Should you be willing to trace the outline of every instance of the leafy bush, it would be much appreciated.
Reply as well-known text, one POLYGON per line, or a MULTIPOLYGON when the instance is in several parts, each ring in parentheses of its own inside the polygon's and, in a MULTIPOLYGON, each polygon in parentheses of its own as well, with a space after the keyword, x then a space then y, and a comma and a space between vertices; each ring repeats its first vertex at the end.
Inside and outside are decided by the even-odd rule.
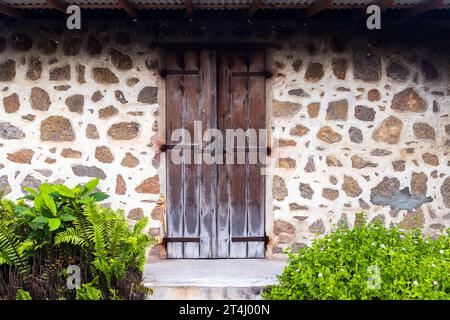
POLYGON ((19 298, 48 299, 125 299, 143 298, 149 291, 141 285, 142 270, 145 260, 145 250, 153 240, 143 232, 148 220, 143 219, 135 224, 134 228, 130 229, 122 212, 100 207, 97 203, 107 198, 106 194, 94 191, 98 184, 98 178, 83 185, 78 185, 73 188, 61 185, 42 184, 38 190, 27 189, 29 194, 15 203, 5 199, 0 199, 0 298, 7 299, 19 298), (79 265, 83 286, 75 292, 68 289, 66 283, 67 269, 68 265, 79 265))
POLYGON ((315 239, 310 247, 303 248, 296 254, 288 251, 288 265, 279 277, 279 284, 268 287, 263 294, 264 299, 450 299, 450 242, 449 229, 436 239, 423 236, 421 230, 416 230, 409 232, 404 232, 395 227, 387 229, 380 223, 370 224, 363 223, 351 229, 340 227, 322 238, 315 239))

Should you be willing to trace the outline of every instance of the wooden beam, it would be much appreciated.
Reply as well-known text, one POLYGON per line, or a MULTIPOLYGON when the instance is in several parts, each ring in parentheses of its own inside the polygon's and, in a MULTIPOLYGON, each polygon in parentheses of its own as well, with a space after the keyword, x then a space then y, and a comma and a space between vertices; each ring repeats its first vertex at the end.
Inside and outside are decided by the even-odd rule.
POLYGON ((445 6, 444 0, 426 0, 409 9, 405 12, 404 17, 405 18, 407 19, 421 14, 427 11, 433 10, 434 9, 438 9, 445 6))
POLYGON ((47 0, 47 2, 46 7, 48 8, 57 10, 65 14, 66 14, 67 7, 68 5, 64 2, 60 0, 47 0))
POLYGON ((22 19, 24 16, 24 14, 20 11, 14 8, 7 5, 3 4, 0 3, 0 14, 7 15, 18 19, 22 19))
POLYGON ((378 5, 376 6, 380 7, 381 12, 382 12, 390 8, 394 5, 394 0, 376 0, 372 2, 367 6, 374 5, 378 5))
POLYGON ((189 18, 192 18, 193 16, 193 7, 192 0, 185 0, 186 11, 189 18))
POLYGON ((258 10, 261 8, 262 8, 263 4, 262 0, 253 0, 248 10, 248 17, 251 18, 256 12, 258 10))
POLYGON ((118 5, 119 3, 120 8, 126 12, 129 17, 136 18, 137 16, 137 12, 133 5, 127 0, 118 0, 118 5))
POLYGON ((324 10, 331 8, 332 4, 332 0, 319 0, 315 1, 307 8, 305 13, 305 17, 310 17, 324 10))

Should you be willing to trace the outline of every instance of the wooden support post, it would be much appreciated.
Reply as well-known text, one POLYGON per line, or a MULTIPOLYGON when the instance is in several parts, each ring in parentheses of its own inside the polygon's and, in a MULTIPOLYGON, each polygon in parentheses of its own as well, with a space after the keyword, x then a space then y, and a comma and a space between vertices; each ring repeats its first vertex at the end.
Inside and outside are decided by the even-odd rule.
POLYGON ((262 0, 253 0, 248 10, 248 17, 251 18, 255 14, 257 10, 259 10, 262 6, 263 5, 262 0))
POLYGON ((444 0, 426 0, 411 8, 406 11, 403 17, 404 19, 408 19, 414 17, 423 13, 434 9, 438 9, 444 6, 444 0))
POLYGON ((121 8, 126 12, 128 16, 132 18, 136 18, 137 17, 137 13, 136 10, 130 2, 126 0, 118 0, 118 3, 121 8))
POLYGON ((305 17, 310 17, 324 10, 331 8, 332 4, 332 0, 318 0, 314 2, 306 9, 305 17))
POLYGON ((68 5, 64 2, 60 0, 47 0, 46 7, 48 8, 57 10, 65 14, 66 14, 67 6, 68 5))
POLYGON ((187 15, 189 18, 190 19, 194 18, 193 17, 193 7, 192 0, 185 0, 185 3, 187 15))

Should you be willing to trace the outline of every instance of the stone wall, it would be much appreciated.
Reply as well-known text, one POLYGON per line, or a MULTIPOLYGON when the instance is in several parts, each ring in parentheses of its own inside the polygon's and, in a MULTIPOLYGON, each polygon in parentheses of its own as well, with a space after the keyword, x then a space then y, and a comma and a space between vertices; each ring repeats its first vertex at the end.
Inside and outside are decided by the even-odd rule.
MULTIPOLYGON (((428 32, 369 33, 360 35, 358 29, 340 30, 334 24, 319 28, 310 28, 293 23, 265 23, 241 27, 219 23, 224 32, 199 24, 136 24, 108 21, 83 23, 83 31, 70 32, 55 22, 24 22, 11 25, 4 23, 0 28, 0 186, 10 198, 20 197, 24 186, 36 187, 44 181, 74 184, 101 177, 100 188, 110 193, 109 206, 123 209, 131 222, 143 216, 150 216, 149 234, 161 237, 165 234, 164 157, 154 152, 151 142, 155 134, 164 132, 164 87, 157 70, 163 58, 153 44, 158 39, 219 39, 219 34, 237 41, 255 39, 276 42, 281 48, 268 50, 268 65, 274 75, 268 82, 267 119, 279 159, 278 168, 270 168, 267 186, 267 228, 271 241, 268 256, 280 254, 285 247, 300 248, 340 223, 354 225, 360 212, 366 213, 370 221, 377 220, 407 228, 425 225, 427 232, 436 233, 445 226, 450 226, 450 125, 449 114, 450 46, 433 25, 428 32)), ((149 255, 164 257, 162 246, 156 246, 149 255)))

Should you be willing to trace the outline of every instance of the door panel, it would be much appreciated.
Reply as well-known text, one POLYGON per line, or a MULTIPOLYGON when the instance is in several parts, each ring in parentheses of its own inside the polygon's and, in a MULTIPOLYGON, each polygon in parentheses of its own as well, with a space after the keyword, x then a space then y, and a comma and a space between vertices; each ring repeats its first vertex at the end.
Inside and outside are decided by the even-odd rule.
MULTIPOLYGON (((223 160, 235 159, 233 163, 205 164, 203 160, 195 157, 201 157, 205 147, 212 141, 184 141, 188 148, 169 150, 166 158, 167 164, 167 249, 169 258, 264 258, 265 242, 260 238, 264 236, 264 177, 261 173, 262 165, 248 162, 258 157, 258 142, 246 142, 245 147, 224 150, 223 160), (182 154, 184 162, 176 165, 172 159, 174 152, 182 154)), ((195 121, 201 121, 202 129, 195 134, 198 139, 208 128, 218 128, 226 141, 227 129, 239 129, 245 132, 248 128, 265 129, 265 54, 263 50, 186 50, 182 51, 170 50, 166 53, 167 78, 166 82, 167 120, 166 141, 170 145, 179 143, 170 139, 172 132, 179 128, 185 128, 194 137, 195 121)))

